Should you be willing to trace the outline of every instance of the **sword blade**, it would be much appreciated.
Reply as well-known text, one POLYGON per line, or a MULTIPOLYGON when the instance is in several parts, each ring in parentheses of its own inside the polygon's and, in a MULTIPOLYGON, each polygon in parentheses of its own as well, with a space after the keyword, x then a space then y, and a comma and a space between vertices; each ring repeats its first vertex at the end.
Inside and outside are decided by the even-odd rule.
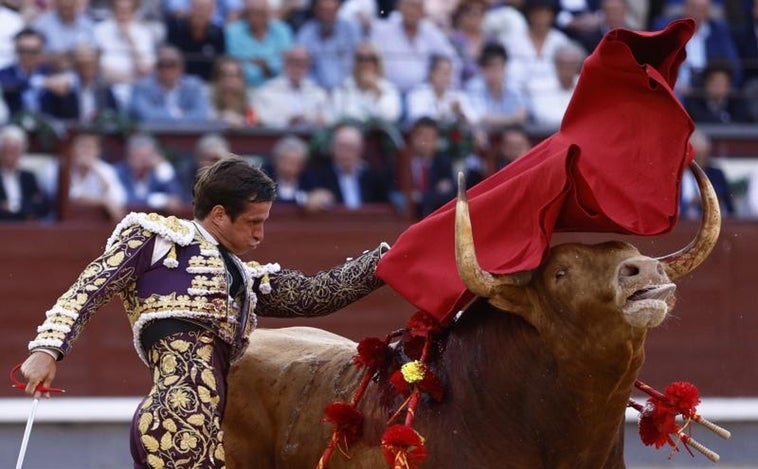
POLYGON ((23 464, 28 443, 36 412, 39 402, 39 398, 34 397, 32 407, 28 417, 22 441, 16 465, 16 469, 21 469, 23 464))

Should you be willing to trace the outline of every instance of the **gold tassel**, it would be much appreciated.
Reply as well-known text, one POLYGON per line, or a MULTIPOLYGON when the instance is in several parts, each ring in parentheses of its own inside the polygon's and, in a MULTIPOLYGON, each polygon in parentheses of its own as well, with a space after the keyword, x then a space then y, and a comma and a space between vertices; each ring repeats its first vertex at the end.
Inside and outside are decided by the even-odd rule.
POLYGON ((173 242, 169 251, 166 257, 163 262, 164 266, 168 268, 178 268, 178 262, 176 258, 176 246, 173 242))

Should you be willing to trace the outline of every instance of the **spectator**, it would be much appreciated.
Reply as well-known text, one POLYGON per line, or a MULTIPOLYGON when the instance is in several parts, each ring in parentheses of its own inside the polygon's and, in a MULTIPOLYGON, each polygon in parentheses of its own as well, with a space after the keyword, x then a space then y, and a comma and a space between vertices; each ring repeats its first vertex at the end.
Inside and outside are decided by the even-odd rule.
POLYGON ((73 62, 73 72, 71 80, 63 86, 50 88, 43 91, 40 96, 40 108, 43 113, 50 115, 59 119, 74 120, 84 123, 90 122, 104 111, 119 112, 119 107, 112 87, 105 81, 100 72, 100 52, 89 44, 83 43, 76 46, 70 54, 73 62))
POLYGON ((750 0, 751 8, 745 12, 747 17, 743 24, 734 31, 734 40, 742 67, 743 78, 746 85, 752 82, 758 84, 758 1, 750 0))
POLYGON ((277 14, 276 16, 287 24, 294 33, 298 32, 305 22, 311 19, 311 0, 277 0, 278 7, 275 7, 277 14))
POLYGON ((426 15, 430 21, 443 31, 447 33, 451 30, 451 21, 455 11, 460 3, 465 3, 466 0, 424 0, 424 7, 426 15))
POLYGON ((198 77, 184 74, 184 61, 181 53, 175 46, 164 45, 158 48, 157 55, 156 71, 152 74, 135 83, 132 94, 132 113, 137 120, 147 123, 156 122, 172 122, 177 123, 206 121, 209 117, 210 106, 205 88, 198 77))
POLYGON ((381 55, 375 45, 369 42, 363 42, 356 47, 354 61, 353 72, 333 93, 334 113, 337 118, 352 119, 363 122, 374 120, 390 122, 396 122, 400 118, 402 107, 400 95, 395 85, 384 77, 381 55))
POLYGON ((599 10, 599 2, 592 0, 557 0, 557 13, 555 19, 556 26, 572 39, 578 41, 583 36, 597 30, 602 22, 602 16, 599 10))
POLYGON ((746 198, 747 217, 754 219, 758 219, 758 169, 754 169, 749 175, 748 180, 748 184, 746 198))
POLYGON ((103 76, 109 83, 113 84, 120 106, 125 109, 129 107, 131 87, 132 83, 152 72, 155 62, 155 40, 152 32, 146 24, 134 16, 138 6, 138 0, 113 0, 112 7, 112 17, 97 24, 94 32, 95 44, 101 51, 100 63, 103 76))
MULTIPOLYGON (((351 22, 360 33, 362 39, 367 39, 370 34, 372 26, 379 16, 379 4, 381 0, 346 0, 342 2, 338 12, 338 17, 351 22)), ((390 12, 382 11, 387 14, 390 12)))
MULTIPOLYGON (((308 159, 308 146, 304 141, 294 135, 288 135, 278 140, 272 149, 272 158, 263 168, 276 184, 277 196, 276 201, 280 203, 308 206, 309 200, 309 192, 314 188, 310 173, 306 171, 308 159)), ((322 202, 315 203, 314 208, 318 208, 322 202)), ((310 202, 317 202, 315 199, 310 202)))
POLYGON ((4 68, 12 64, 15 60, 14 39, 17 33, 21 31, 24 27, 24 21, 21 15, 16 11, 8 7, 4 3, 0 3, 0 25, 3 25, 0 29, 0 69, 4 68))
POLYGON ((459 66, 455 50, 443 32, 430 21, 424 18, 424 0, 398 0, 397 8, 398 13, 391 15, 388 19, 379 21, 372 27, 371 40, 381 51, 385 67, 385 76, 398 87, 401 93, 406 93, 416 86, 424 82, 428 75, 428 65, 433 54, 450 57, 453 62, 454 75, 458 74, 459 66))
POLYGON ((474 125, 479 121, 479 116, 469 102, 468 96, 460 90, 453 89, 453 68, 451 60, 444 56, 433 56, 430 60, 429 78, 428 83, 424 83, 415 87, 408 93, 407 99, 408 121, 413 122, 422 117, 429 117, 445 125, 457 123, 474 125))
POLYGON ((226 48, 223 26, 211 22, 215 9, 215 0, 191 0, 191 8, 185 17, 170 17, 167 21, 167 42, 178 48, 185 58, 186 72, 196 76, 207 82, 211 79, 214 59, 218 56, 224 54, 226 48))
POLYGON ((454 197, 455 191, 452 160, 448 155, 438 152, 439 130, 435 120, 427 117, 422 117, 413 124, 408 139, 408 143, 410 155, 412 191, 410 205, 411 213, 418 218, 425 217, 454 197))
POLYGON ((271 80, 253 92, 253 106, 257 113, 261 123, 266 126, 282 128, 292 126, 305 127, 322 126, 331 122, 331 113, 328 96, 325 90, 317 85, 307 76, 310 63, 310 59, 307 50, 302 46, 296 45, 284 53, 284 74, 271 80))
MULTIPOLYGON (((524 128, 519 125, 511 125, 503 128, 499 136, 494 156, 495 171, 499 171, 531 150, 532 146, 529 136, 524 128)), ((490 173, 485 166, 486 165, 481 163, 477 165, 469 168, 466 174, 467 187, 471 187, 482 180, 490 173)))
POLYGON ((741 26, 736 28, 734 34, 734 38, 742 66, 742 71, 744 82, 741 90, 745 99, 751 121, 758 122, 758 1, 752 0, 748 2, 749 6, 745 12, 747 17, 741 26))
POLYGON ((329 91, 341 84, 350 74, 353 67, 353 57, 356 47, 360 41, 360 33, 351 22, 336 17, 339 6, 339 0, 313 0, 313 18, 307 21, 297 33, 297 43, 302 45, 308 50, 312 60, 311 71, 311 76, 318 85, 329 91))
POLYGON ((468 0, 459 3, 452 17, 452 30, 449 35, 451 43, 457 52, 461 65, 461 82, 464 83, 479 74, 478 58, 486 44, 498 40, 496 35, 486 33, 483 28, 483 22, 488 0, 468 0))
POLYGON ((21 17, 25 25, 30 25, 33 21, 40 13, 48 8, 49 1, 47 0, 38 1, 32 0, 3 0, 2 4, 16 11, 21 17))
MULTIPOLYGON (((680 67, 676 87, 677 92, 683 97, 689 94, 702 83, 701 75, 709 63, 714 62, 729 63, 733 71, 732 81, 735 87, 740 86, 742 81, 741 71, 738 53, 730 33, 728 25, 722 20, 715 18, 712 12, 712 0, 684 0, 684 10, 681 17, 689 17, 695 21, 696 27, 694 35, 686 44, 686 59, 680 67)), ((661 29, 672 20, 679 17, 658 19, 652 28, 661 29)))
POLYGON ((76 135, 71 144, 71 166, 69 182, 69 203, 101 208, 111 221, 115 222, 124 217, 127 197, 126 192, 114 168, 109 164, 101 159, 102 150, 100 138, 97 134, 84 132, 76 135))
POLYGON ((147 207, 153 210, 159 210, 174 214, 182 208, 181 197, 181 189, 175 171, 160 153, 157 143, 151 136, 144 134, 137 134, 130 137, 127 142, 125 160, 117 163, 116 168, 117 174, 127 193, 127 202, 128 206, 147 207))
MULTIPOLYGON (((710 138, 702 130, 697 129, 691 134, 690 141, 695 161, 705 172, 713 187, 719 201, 722 215, 726 217, 734 215, 734 207, 730 187, 724 173, 718 166, 714 165, 711 156, 712 147, 710 138)), ((693 175, 688 171, 683 174, 681 186, 681 202, 680 211, 683 217, 691 219, 700 219, 702 212, 700 194, 693 175)))
POLYGON ((47 215, 50 210, 50 204, 48 198, 41 189, 36 177, 33 173, 19 168, 20 159, 26 152, 28 144, 26 133, 20 128, 14 125, 8 125, 0 129, 0 220, 7 220, 18 221, 40 219, 47 215))
POLYGON ((193 189, 197 174, 199 170, 223 159, 231 156, 229 142, 222 136, 215 133, 209 133, 201 136, 196 143, 193 158, 186 158, 176 165, 177 177, 182 190, 182 198, 184 202, 188 204, 192 202, 193 198, 193 189))
POLYGON ((569 36, 579 42, 585 50, 589 52, 593 51, 604 35, 611 30, 616 28, 635 29, 640 30, 642 27, 640 23, 636 23, 629 10, 629 6, 626 0, 602 0, 600 3, 600 10, 593 14, 585 13, 590 20, 582 23, 580 27, 569 31, 569 36))
POLYGON ((684 98, 685 108, 696 123, 717 123, 724 124, 749 122, 748 108, 745 101, 734 90, 732 84, 732 70, 729 64, 721 64, 713 62, 702 71, 702 87, 692 92, 684 98))
MULTIPOLYGON (((339 204, 349 209, 357 209, 366 204, 379 203, 387 203, 389 199, 389 177, 371 168, 363 158, 364 140, 361 131, 356 127, 349 125, 341 125, 334 129, 330 148, 331 154, 331 164, 326 165, 314 171, 313 182, 315 189, 324 189, 330 192, 332 203, 339 204)), ((330 205, 325 205, 318 208, 326 208, 330 205)))
POLYGON ((479 64, 481 71, 481 75, 474 78, 466 84, 466 93, 470 100, 475 111, 480 117, 480 123, 487 128, 506 125, 524 123, 527 118, 527 108, 523 97, 510 82, 507 76, 506 69, 508 56, 503 46, 498 43, 489 43, 484 48, 479 58, 479 64))
POLYGON ((282 53, 291 47, 293 40, 292 32, 288 25, 279 20, 271 19, 271 12, 268 0, 246 0, 244 17, 225 26, 225 36, 227 53, 239 59, 243 65, 248 86, 259 86, 267 80, 277 76, 282 72, 282 53))
POLYGON ((0 126, 4 125, 8 122, 10 115, 8 108, 2 95, 1 93, 0 95, 0 126))
POLYGON ((258 118, 251 104, 251 99, 246 86, 243 68, 239 60, 230 56, 222 56, 217 59, 214 65, 214 72, 210 87, 211 117, 222 121, 234 128, 238 128, 246 126, 253 126, 258 124, 258 118))
POLYGON ((572 42, 558 48, 555 53, 554 62, 556 72, 555 76, 546 77, 541 80, 530 80, 526 87, 526 98, 530 116, 533 123, 554 130, 559 127, 572 96, 578 80, 581 67, 586 55, 585 51, 577 44, 572 42))
POLYGON ((482 27, 485 34, 491 35, 497 38, 501 41, 513 34, 525 34, 528 28, 526 20, 521 10, 522 5, 515 3, 524 3, 520 2, 495 0, 488 0, 489 5, 484 17, 482 27))
MULTIPOLYGON (((237 20, 242 16, 244 5, 243 0, 213 0, 214 6, 211 20, 214 25, 223 27, 224 24, 233 22, 237 20)), ((194 5, 192 0, 165 0, 164 4, 168 14, 169 20, 179 18, 187 18, 193 14, 194 5)))
POLYGON ((522 92, 529 81, 540 79, 548 79, 555 76, 555 71, 553 59, 558 48, 570 42, 567 36, 553 26, 557 7, 555 0, 527 0, 525 6, 525 13, 529 29, 524 33, 514 33, 502 39, 509 56, 508 76, 516 89, 522 92))
MULTIPOLYGON (((659 8, 660 10, 659 15, 655 17, 655 21, 662 21, 661 19, 676 17, 686 17, 687 9, 686 0, 659 0, 661 4, 659 8)), ((725 4, 731 0, 712 0, 709 8, 711 17, 721 20, 726 17, 725 4)))
POLYGON ((29 28, 25 28, 16 35, 14 40, 17 59, 14 63, 0 70, 0 85, 2 89, 4 99, 12 116, 22 111, 39 111, 39 94, 46 85, 54 88, 67 86, 69 80, 65 77, 52 74, 50 67, 45 63, 43 55, 44 39, 40 34, 29 28))
POLYGON ((72 51, 78 44, 92 44, 94 40, 94 24, 91 19, 86 16, 82 9, 81 0, 52 0, 52 6, 37 17, 31 25, 45 37, 45 50, 50 54, 59 58, 66 58, 68 52, 72 51))

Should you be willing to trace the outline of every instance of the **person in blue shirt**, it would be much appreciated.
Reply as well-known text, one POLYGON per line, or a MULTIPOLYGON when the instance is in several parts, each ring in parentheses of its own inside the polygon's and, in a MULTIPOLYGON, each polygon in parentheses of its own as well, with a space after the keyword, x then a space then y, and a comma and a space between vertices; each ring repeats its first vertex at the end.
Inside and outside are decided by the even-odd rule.
POLYGON ((339 0, 313 0, 313 18, 307 21, 297 33, 297 42, 307 48, 312 59, 311 76, 316 83, 328 90, 332 89, 340 85, 350 74, 352 70, 354 52, 361 39, 360 33, 354 24, 350 22, 337 17, 339 6, 339 0))
POLYGON ((201 79, 193 75, 186 74, 182 53, 175 46, 163 45, 158 48, 157 55, 156 68, 154 72, 135 83, 132 92, 132 105, 131 112, 136 119, 143 122, 196 122, 208 120, 210 115, 210 105, 208 97, 201 79))
POLYGON ((279 20, 272 19, 270 7, 267 0, 246 0, 244 17, 225 26, 225 34, 226 46, 228 54, 239 59, 243 63, 247 85, 257 87, 267 80, 281 74, 283 67, 282 53, 290 48, 293 43, 293 33, 287 24, 279 20))

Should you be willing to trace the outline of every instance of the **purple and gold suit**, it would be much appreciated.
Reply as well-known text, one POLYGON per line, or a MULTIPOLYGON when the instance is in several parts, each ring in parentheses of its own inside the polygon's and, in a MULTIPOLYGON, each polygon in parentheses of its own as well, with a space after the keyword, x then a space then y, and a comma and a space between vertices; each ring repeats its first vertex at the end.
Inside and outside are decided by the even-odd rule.
POLYGON ((215 240, 195 222, 155 214, 131 213, 120 222, 107 242, 105 252, 86 267, 77 280, 57 301, 49 311, 29 349, 47 348, 58 351, 60 359, 65 356, 91 316, 117 293, 121 295, 133 331, 135 348, 140 357, 152 370, 153 386, 135 413, 132 428, 131 448, 136 468, 181 467, 216 468, 224 467, 221 425, 225 404, 227 372, 231 361, 241 356, 256 322, 256 315, 284 317, 325 315, 347 305, 383 285, 374 274, 381 248, 370 251, 335 268, 309 277, 298 271, 280 269, 279 265, 244 262, 235 256, 221 251, 215 240), (236 295, 232 293, 233 278, 230 271, 235 271, 241 287, 236 295), (172 324, 165 333, 154 334, 157 325, 172 324))

